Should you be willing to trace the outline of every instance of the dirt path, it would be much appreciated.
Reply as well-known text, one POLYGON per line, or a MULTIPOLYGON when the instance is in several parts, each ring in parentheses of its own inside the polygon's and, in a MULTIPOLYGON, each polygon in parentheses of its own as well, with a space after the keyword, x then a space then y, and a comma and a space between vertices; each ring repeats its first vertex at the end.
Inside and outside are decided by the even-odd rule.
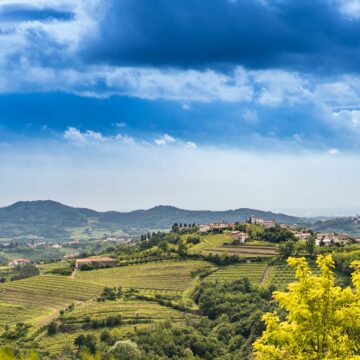
POLYGON ((268 278, 270 274, 271 268, 270 266, 266 266, 266 267, 263 274, 261 279, 260 284, 264 284, 265 282, 268 278))
POLYGON ((70 278, 75 279, 77 269, 74 269, 74 270, 70 276, 70 278))
POLYGON ((51 322, 51 321, 59 316, 59 309, 54 309, 50 314, 40 319, 37 323, 37 325, 42 326, 46 325, 51 322))

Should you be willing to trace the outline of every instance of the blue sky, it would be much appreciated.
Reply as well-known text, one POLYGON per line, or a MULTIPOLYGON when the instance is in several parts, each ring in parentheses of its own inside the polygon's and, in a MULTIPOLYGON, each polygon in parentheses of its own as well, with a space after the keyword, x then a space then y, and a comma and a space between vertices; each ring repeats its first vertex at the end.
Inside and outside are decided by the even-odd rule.
POLYGON ((358 196, 360 133, 360 0, 152 0, 32 0, 1 0, 0 5, 0 168, 2 206, 20 199, 50 198, 79 206, 123 210, 148 207, 162 203, 191 208, 227 209, 245 206, 269 209, 300 208, 355 208, 358 196))

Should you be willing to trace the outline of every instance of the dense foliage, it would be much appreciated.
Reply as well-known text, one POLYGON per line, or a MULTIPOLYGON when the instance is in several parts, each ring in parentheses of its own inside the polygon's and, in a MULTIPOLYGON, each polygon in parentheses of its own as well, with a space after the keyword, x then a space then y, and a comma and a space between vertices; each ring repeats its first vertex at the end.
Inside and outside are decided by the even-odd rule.
POLYGON ((39 269, 33 264, 23 264, 25 265, 20 265, 16 266, 14 270, 14 274, 11 278, 11 281, 23 279, 34 276, 39 275, 40 273, 39 269))
POLYGON ((335 285, 335 280, 333 272, 334 264, 332 256, 318 256, 317 263, 321 271, 319 277, 312 274, 304 258, 289 258, 289 264, 295 268, 298 281, 289 285, 289 293, 275 292, 273 297, 287 313, 286 318, 282 321, 276 312, 266 314, 263 318, 266 324, 266 330, 254 346, 256 350, 256 359, 261 360, 284 359, 327 359, 331 360, 352 359, 360 359, 360 260, 353 263, 354 270, 353 279, 354 290, 349 287, 343 289, 335 285))

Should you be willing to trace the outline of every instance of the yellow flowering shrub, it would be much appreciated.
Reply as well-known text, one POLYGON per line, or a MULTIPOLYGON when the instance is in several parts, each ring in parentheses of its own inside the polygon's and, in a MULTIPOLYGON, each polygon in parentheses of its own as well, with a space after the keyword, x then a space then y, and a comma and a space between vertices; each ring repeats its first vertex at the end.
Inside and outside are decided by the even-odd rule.
POLYGON ((255 355, 256 360, 273 360, 277 359, 306 360, 318 359, 339 360, 351 360, 360 359, 360 261, 355 261, 351 264, 355 271, 352 276, 353 287, 342 288, 335 285, 334 270, 334 262, 331 255, 317 257, 317 265, 321 271, 320 275, 314 275, 310 270, 305 258, 289 258, 288 264, 295 268, 297 281, 289 285, 289 292, 274 292, 273 297, 286 312, 286 318, 282 321, 277 312, 264 314, 263 319, 266 325, 266 329, 261 337, 254 343, 255 355))

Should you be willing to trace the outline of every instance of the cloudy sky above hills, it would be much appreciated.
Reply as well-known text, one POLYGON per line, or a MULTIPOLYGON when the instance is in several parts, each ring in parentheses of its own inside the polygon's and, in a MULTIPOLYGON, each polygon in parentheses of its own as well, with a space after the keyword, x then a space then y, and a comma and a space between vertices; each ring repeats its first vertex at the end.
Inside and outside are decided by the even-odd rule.
POLYGON ((190 208, 222 209, 247 206, 268 209, 322 207, 356 207, 360 192, 360 101, 360 0, 181 0, 31 0, 0 0, 0 146, 1 206, 17 200, 50 198, 75 205, 120 210, 149 207, 161 203, 190 208))

